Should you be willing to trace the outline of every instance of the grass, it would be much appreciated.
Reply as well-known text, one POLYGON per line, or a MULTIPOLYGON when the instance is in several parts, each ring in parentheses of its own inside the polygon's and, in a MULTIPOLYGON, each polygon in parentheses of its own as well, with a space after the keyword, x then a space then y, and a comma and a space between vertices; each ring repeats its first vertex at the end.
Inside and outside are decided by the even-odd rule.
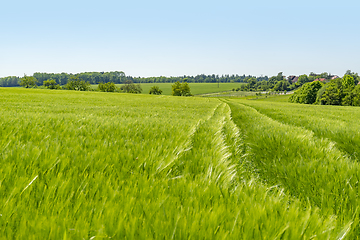
POLYGON ((284 102, 288 103, 289 102, 288 99, 289 99, 291 95, 269 95, 267 96, 260 96, 258 97, 258 101, 276 102, 284 102))
POLYGON ((321 147, 328 146, 326 140, 318 146, 301 137, 301 129, 294 130, 288 126, 284 132, 294 133, 295 139, 305 144, 307 150, 316 147, 308 156, 320 150, 319 156, 320 160, 313 163, 307 158, 302 162, 297 158, 294 164, 289 159, 296 155, 293 147, 284 153, 271 146, 264 145, 264 154, 257 156, 256 147, 248 148, 253 139, 258 139, 261 145, 270 133, 277 142, 283 131, 271 131, 280 125, 237 102, 225 102, 211 98, 192 98, 111 93, 42 90, 38 89, 0 88, 0 151, 0 239, 79 239, 109 238, 120 239, 308 239, 312 238, 331 239, 347 237, 352 222, 357 220, 347 215, 355 211, 356 192, 350 188, 357 189, 357 163, 352 163, 338 151, 321 147), (241 121, 247 118, 252 121, 245 126, 241 121), (265 168, 265 163, 274 164, 274 168, 265 168), (288 155, 289 164, 283 159, 283 154, 288 155), (320 171, 319 178, 312 170, 320 171), (325 158, 325 152, 329 151, 329 159, 325 158), (323 165, 322 161, 334 166, 323 165), (273 149, 275 155, 269 155, 273 149), (353 179, 346 178, 353 174, 353 179), (327 169, 331 172, 320 172, 327 169))
POLYGON ((247 99, 254 98, 254 96, 258 93, 254 92, 236 91, 232 91, 233 90, 229 91, 220 92, 212 93, 208 93, 199 95, 197 96, 205 97, 209 97, 226 98, 233 98, 231 97, 240 98, 245 98, 247 99))

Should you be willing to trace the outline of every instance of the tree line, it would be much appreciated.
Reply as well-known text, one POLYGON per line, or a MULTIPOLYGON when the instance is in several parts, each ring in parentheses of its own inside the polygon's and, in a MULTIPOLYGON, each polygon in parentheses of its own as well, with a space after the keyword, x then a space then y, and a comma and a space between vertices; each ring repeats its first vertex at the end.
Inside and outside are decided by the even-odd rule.
MULTIPOLYGON (((289 91, 301 87, 304 83, 312 81, 317 78, 329 78, 333 75, 326 73, 317 74, 311 73, 308 75, 300 75, 298 82, 293 82, 291 78, 286 79, 281 72, 277 75, 272 77, 264 76, 256 77, 258 76, 232 74, 218 75, 213 74, 209 75, 202 74, 194 76, 187 76, 187 75, 175 77, 166 77, 162 76, 156 77, 140 77, 126 76, 123 71, 114 71, 110 72, 87 72, 74 74, 64 73, 43 73, 37 72, 32 75, 37 80, 36 84, 40 87, 45 81, 52 80, 61 86, 65 86, 72 77, 77 77, 82 80, 91 84, 107 83, 112 82, 116 84, 121 84, 131 80, 134 83, 173 83, 177 82, 200 83, 221 83, 236 82, 247 83, 237 90, 248 91, 289 91)), ((12 76, 0 78, 0 87, 12 87, 20 85, 20 77, 12 76)))
MULTIPOLYGON (((140 84, 135 85, 131 80, 126 80, 123 85, 117 88, 114 82, 100 83, 98 84, 97 89, 91 87, 90 82, 83 80, 77 76, 71 76, 65 85, 61 86, 53 79, 43 81, 43 87, 50 89, 61 90, 61 89, 65 90, 86 91, 114 92, 137 93, 141 93, 142 91, 140 84)), ((31 76, 26 76, 19 79, 19 85, 28 88, 34 88, 38 87, 38 81, 35 77, 31 76)))
MULTIPOLYGON (((155 77, 140 77, 126 76, 124 72, 120 71, 113 71, 111 72, 87 72, 74 74, 64 73, 45 73, 35 72, 31 77, 37 78, 37 85, 43 85, 44 81, 53 80, 61 86, 66 85, 71 77, 77 77, 82 80, 91 84, 95 84, 112 82, 116 84, 121 84, 127 81, 131 81, 134 83, 173 83, 177 82, 200 83, 214 83, 221 82, 219 83, 236 82, 246 82, 250 79, 256 79, 256 81, 268 81, 268 76, 262 77, 264 76, 259 77, 248 75, 249 76, 243 75, 214 75, 216 74, 208 75, 202 74, 194 76, 187 76, 187 75, 175 77, 167 77, 163 76, 155 77)), ((14 76, 10 76, 8 77, 0 78, 0 87, 14 87, 20 85, 20 77, 14 76)))
MULTIPOLYGON (((291 76, 285 77, 281 71, 275 76, 270 77, 264 76, 259 77, 248 75, 207 75, 203 74, 194 76, 166 77, 147 77, 147 78, 127 76, 122 71, 104 72, 87 72, 75 74, 61 73, 35 73, 31 76, 25 76, 21 78, 13 76, 0 78, 0 86, 3 87, 17 86, 21 85, 25 87, 33 87, 42 85, 47 88, 54 89, 85 90, 95 90, 90 88, 90 84, 98 84, 98 91, 111 92, 113 91, 120 92, 141 93, 142 90, 139 84, 143 83, 200 83, 207 82, 211 83, 242 82, 247 83, 234 90, 239 91, 272 91, 281 92, 294 90, 301 88, 291 99, 291 101, 301 103, 315 103, 337 105, 356 105, 357 93, 358 88, 354 88, 360 80, 358 74, 348 70, 343 77, 348 76, 352 77, 354 84, 353 88, 345 88, 338 82, 342 79, 326 72, 319 74, 311 73, 308 75, 304 74, 300 76, 291 76), (314 97, 313 92, 317 92, 326 93, 322 98, 314 97), (332 84, 322 84, 313 83, 317 78, 324 82, 328 82, 332 84), (330 93, 330 89, 337 89, 338 93, 332 93, 331 97, 327 97, 330 93), (124 84, 117 88, 114 84, 124 84), (32 79, 33 83, 28 83, 28 79, 32 79), (311 98, 308 92, 312 92, 311 98)), ((152 94, 158 94, 160 89, 152 89, 152 94)), ((176 91, 175 95, 183 91, 176 91)))
MULTIPOLYGON (((43 81, 43 88, 59 90, 64 89, 64 90, 87 91, 113 92, 133 93, 137 94, 142 93, 142 89, 140 84, 135 84, 130 80, 126 80, 119 88, 112 82, 103 83, 99 83, 96 89, 91 87, 90 83, 81 79, 77 76, 71 76, 67 83, 63 86, 61 86, 53 79, 43 81)), ((190 88, 187 82, 182 82, 176 81, 172 86, 172 96, 193 96, 190 91, 190 88)), ((19 85, 28 88, 36 88, 38 81, 34 76, 25 76, 19 79, 19 85)), ((160 95, 162 94, 162 90, 158 86, 154 86, 150 89, 149 94, 160 95)))
MULTIPOLYGON (((312 72, 308 75, 304 74, 299 76, 291 76, 285 77, 281 71, 276 76, 272 76, 266 81, 262 81, 255 78, 249 78, 245 80, 246 84, 242 85, 242 86, 235 90, 240 91, 238 90, 245 91, 273 91, 278 92, 291 91, 299 88, 306 83, 312 82, 317 79, 320 79, 325 81, 329 81, 333 79, 339 77, 325 72, 318 74, 312 72)), ((357 73, 354 73, 349 70, 344 74, 353 76, 355 83, 359 82, 360 78, 357 73)))

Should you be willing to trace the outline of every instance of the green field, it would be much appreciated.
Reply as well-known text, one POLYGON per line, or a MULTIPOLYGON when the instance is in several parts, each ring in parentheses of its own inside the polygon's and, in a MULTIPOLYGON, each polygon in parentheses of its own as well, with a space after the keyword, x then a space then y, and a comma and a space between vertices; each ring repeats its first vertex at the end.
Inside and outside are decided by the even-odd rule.
MULTIPOLYGON (((219 92, 226 91, 230 91, 237 88, 241 86, 242 83, 220 83, 219 85, 216 83, 189 83, 190 88, 193 95, 197 95, 201 94, 219 92)), ((171 87, 173 83, 142 83, 141 86, 143 91, 141 92, 144 94, 148 94, 151 87, 156 86, 157 86, 163 91, 162 95, 172 95, 172 89, 171 87)), ((92 85, 92 88, 95 89, 97 88, 97 85, 92 85)), ((120 87, 122 85, 120 84, 116 84, 116 86, 120 87)))
POLYGON ((228 239, 356 239, 360 234, 359 215, 360 197, 360 167, 358 154, 360 126, 356 123, 360 116, 360 108, 346 107, 300 105, 283 102, 288 96, 272 97, 259 100, 207 98, 201 97, 177 97, 161 95, 63 91, 14 88, 0 88, 0 191, 0 239, 228 239))

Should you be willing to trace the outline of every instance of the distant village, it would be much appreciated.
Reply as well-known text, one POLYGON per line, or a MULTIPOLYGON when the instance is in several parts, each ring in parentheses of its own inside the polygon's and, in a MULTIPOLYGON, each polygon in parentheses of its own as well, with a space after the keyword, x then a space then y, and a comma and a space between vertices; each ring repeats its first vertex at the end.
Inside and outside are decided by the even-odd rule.
MULTIPOLYGON (((317 78, 314 80, 312 81, 319 81, 325 83, 329 82, 329 81, 337 78, 341 78, 339 76, 335 75, 329 75, 328 78, 317 78)), ((291 75, 287 77, 287 80, 293 84, 298 82, 299 78, 299 76, 298 76, 291 75)), ((318 74, 310 74, 310 76, 318 76, 318 74)))

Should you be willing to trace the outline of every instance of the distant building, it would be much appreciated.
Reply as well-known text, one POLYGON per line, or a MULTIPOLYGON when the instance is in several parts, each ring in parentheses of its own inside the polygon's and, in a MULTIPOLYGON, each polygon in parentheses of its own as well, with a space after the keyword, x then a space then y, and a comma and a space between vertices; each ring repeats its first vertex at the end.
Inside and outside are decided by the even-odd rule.
POLYGON ((299 77, 292 75, 287 78, 290 83, 291 80, 292 83, 296 83, 298 81, 299 77))
POLYGON ((336 75, 334 76, 332 76, 331 79, 332 80, 340 77, 336 75))
POLYGON ((318 78, 316 79, 312 82, 319 81, 324 83, 327 82, 327 79, 325 78, 318 78))

